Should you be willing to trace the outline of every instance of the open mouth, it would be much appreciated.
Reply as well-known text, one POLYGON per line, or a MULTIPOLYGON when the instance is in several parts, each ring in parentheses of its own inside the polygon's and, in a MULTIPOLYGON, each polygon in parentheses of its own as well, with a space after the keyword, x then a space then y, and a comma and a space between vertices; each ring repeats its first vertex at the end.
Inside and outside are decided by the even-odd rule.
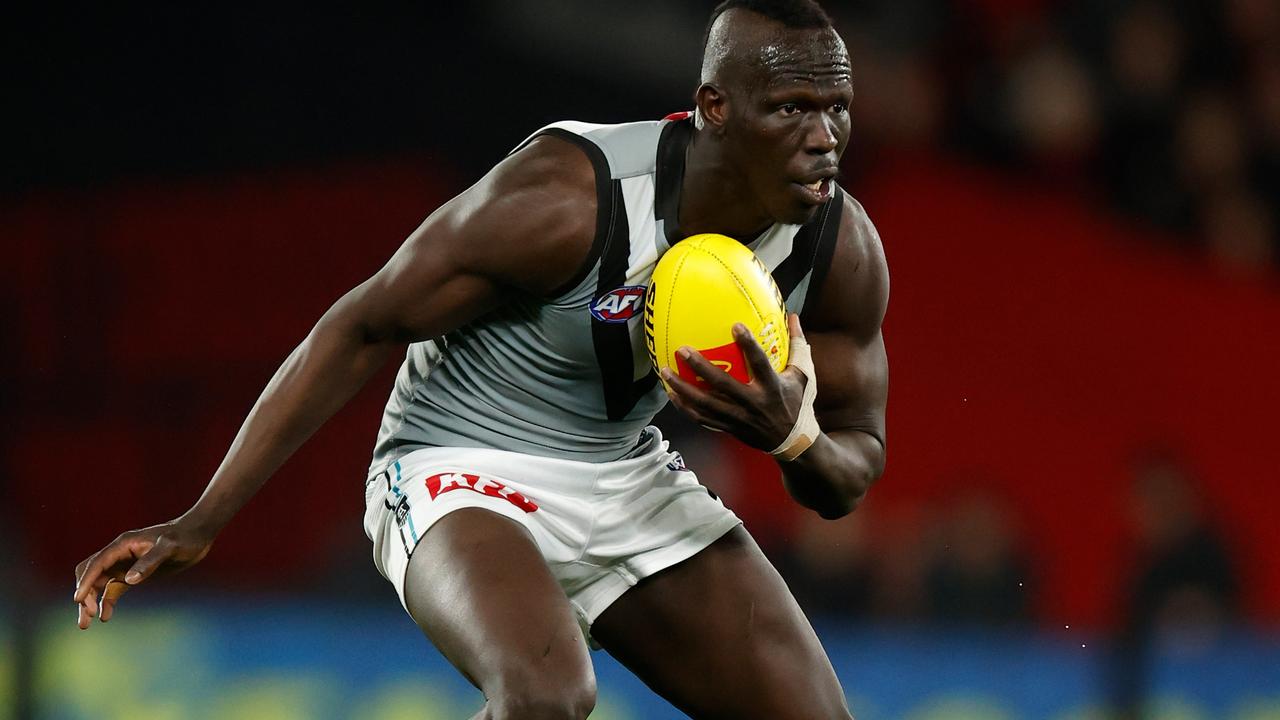
POLYGON ((815 204, 819 204, 829 199, 831 192, 833 181, 829 178, 822 178, 809 183, 793 183, 800 188, 805 199, 815 204))

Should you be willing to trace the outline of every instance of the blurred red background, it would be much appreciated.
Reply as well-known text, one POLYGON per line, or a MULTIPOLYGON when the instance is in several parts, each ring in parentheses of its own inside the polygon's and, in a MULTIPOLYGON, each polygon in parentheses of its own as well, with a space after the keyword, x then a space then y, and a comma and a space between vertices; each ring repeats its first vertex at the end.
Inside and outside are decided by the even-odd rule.
MULTIPOLYGON (((834 523, 820 520, 784 495, 772 460, 664 411, 658 420, 701 478, 736 510, 782 572, 859 694, 859 717, 938 708, 945 699, 992 700, 1012 717, 1071 717, 1110 705, 1123 718, 1175 706, 1182 717, 1254 717, 1274 703, 1275 631, 1280 628, 1280 446, 1273 438, 1280 392, 1280 4, 1263 0, 864 0, 824 3, 849 47, 856 88, 842 182, 866 207, 883 235, 893 282, 885 333, 891 368, 888 471, 856 514, 834 523)), ((0 139, 0 566, 0 719, 12 694, 15 716, 137 716, 141 702, 215 716, 214 698, 257 695, 254 664, 227 655, 222 680, 208 682, 179 660, 183 680, 207 693, 175 703, 167 688, 126 687, 158 662, 146 654, 170 629, 130 637, 127 623, 214 602, 207 639, 237 624, 243 647, 263 645, 257 621, 274 627, 273 599, 290 610, 317 599, 322 617, 398 612, 361 531, 361 484, 395 368, 391 366, 288 463, 221 536, 208 559, 180 579, 128 597, 129 611, 107 631, 70 636, 72 567, 119 532, 177 516, 197 497, 272 372, 336 297, 374 272, 424 216, 480 176, 534 128, 561 119, 624 123, 689 108, 710 1, 476 0, 466 3, 295 9, 280 5, 16 6, 0 27, 7 119, 18 126, 0 139)), ((314 645, 305 612, 280 661, 336 659, 314 645)), ((428 649, 379 618, 387 642, 428 649)), ((387 687, 361 676, 357 696, 381 697, 387 687)), ((335 718, 357 705, 323 702, 335 718)))
MULTIPOLYGON (((1133 548, 1129 535, 1132 457, 1152 445, 1179 448, 1206 491, 1209 510, 1241 558, 1250 617, 1280 622, 1280 530, 1270 517, 1280 499, 1280 447, 1272 438, 1280 392, 1280 294, 1273 274, 1243 280, 1204 266, 1146 232, 1102 216, 1068 192, 1036 188, 964 162, 904 154, 883 158, 861 196, 885 240, 894 284, 886 330, 892 368, 889 470, 860 514, 928 523, 919 508, 944 506, 978 490, 1013 506, 1037 582, 1035 609, 1045 623, 1113 626, 1133 548)), ((11 418, 4 473, 15 480, 22 535, 41 584, 69 589, 73 564, 117 532, 178 514, 196 497, 273 368, 336 297, 374 271, 418 221, 458 185, 449 170, 423 162, 401 160, 175 183, 122 183, 89 192, 42 191, 0 213, 7 250, 0 281, 13 345, 5 360, 11 418)), ((330 571, 336 547, 361 551, 359 489, 390 376, 385 373, 293 460, 221 538, 196 580, 227 588, 281 586, 330 571)), ((739 511, 766 544, 782 542, 798 514, 777 486, 769 460, 735 455, 744 471, 739 511)))

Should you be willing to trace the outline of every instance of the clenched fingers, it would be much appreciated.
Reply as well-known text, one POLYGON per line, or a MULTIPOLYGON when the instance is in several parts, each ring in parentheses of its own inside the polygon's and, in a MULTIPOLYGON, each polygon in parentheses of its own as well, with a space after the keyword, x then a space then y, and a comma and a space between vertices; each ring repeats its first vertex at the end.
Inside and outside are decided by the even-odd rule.
POLYGON ((754 380, 764 383, 776 383, 776 372, 773 368, 766 353, 757 340, 745 325, 738 323, 733 328, 734 341, 743 353, 754 380))
MULTIPOLYGON (((664 367, 663 377, 671 391, 669 396, 678 409, 702 426, 721 431, 731 431, 741 420, 743 410, 740 406, 705 391, 680 377, 675 373, 664 367)), ((725 374, 720 370, 711 364, 711 372, 725 374)), ((738 384, 736 380, 729 378, 730 383, 738 384)))
POLYGON ((707 387, 729 398, 737 399, 743 397, 745 386, 722 368, 709 361, 699 352, 687 346, 678 351, 681 357, 700 379, 706 383, 707 387))

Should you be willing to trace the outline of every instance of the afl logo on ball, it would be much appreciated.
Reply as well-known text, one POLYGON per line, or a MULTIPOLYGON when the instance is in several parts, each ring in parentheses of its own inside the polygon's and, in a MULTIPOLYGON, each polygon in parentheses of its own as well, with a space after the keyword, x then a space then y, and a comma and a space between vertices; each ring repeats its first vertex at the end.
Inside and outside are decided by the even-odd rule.
POLYGON ((623 323, 642 312, 646 286, 623 286, 615 289, 596 298, 590 306, 591 316, 600 321, 610 323, 623 323))

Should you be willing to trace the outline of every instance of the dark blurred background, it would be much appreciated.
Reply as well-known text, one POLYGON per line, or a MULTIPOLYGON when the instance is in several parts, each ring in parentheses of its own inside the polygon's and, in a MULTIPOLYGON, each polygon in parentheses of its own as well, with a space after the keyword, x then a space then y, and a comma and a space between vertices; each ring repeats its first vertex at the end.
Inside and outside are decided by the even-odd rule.
MULTIPOLYGON (((843 181, 880 227, 895 284, 885 329, 892 371, 889 471, 854 517, 825 523, 787 500, 771 460, 663 413, 693 469, 741 515, 817 621, 859 718, 1277 717, 1280 705, 1280 442, 1280 201, 1280 4, 1272 0, 887 0, 826 4, 851 49, 857 95, 843 181)), ((537 127, 562 118, 608 123, 653 118, 690 107, 711 2, 489 1, 390 8, 20 7, 0 27, 5 125, 0 181, 0 544, 0 717, 463 717, 479 705, 415 632, 372 565, 360 525, 362 483, 392 367, 305 447, 225 532, 207 561, 184 577, 126 597, 119 620, 85 634, 72 633, 72 567, 122 530, 172 518, 194 501, 272 371, 334 299, 375 271, 427 213, 470 184, 537 127)), ((674 716, 600 654, 603 719, 674 716)))

